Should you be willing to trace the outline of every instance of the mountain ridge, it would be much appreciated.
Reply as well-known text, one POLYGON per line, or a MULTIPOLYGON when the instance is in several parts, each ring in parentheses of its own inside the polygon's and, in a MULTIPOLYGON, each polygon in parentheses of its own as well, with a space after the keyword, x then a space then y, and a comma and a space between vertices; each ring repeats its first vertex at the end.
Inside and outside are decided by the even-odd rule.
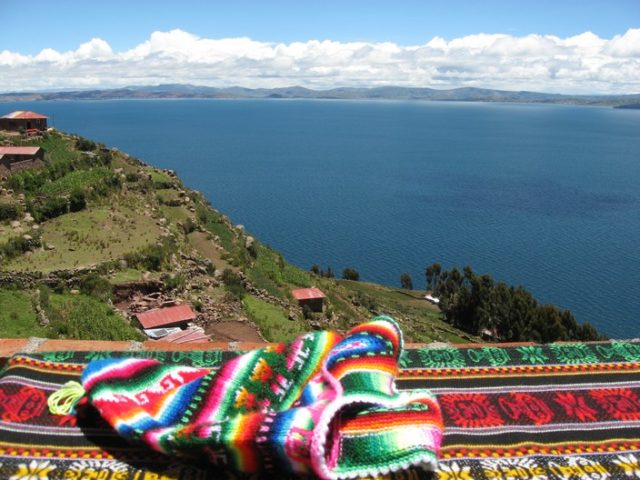
POLYGON ((516 91, 471 87, 465 87, 443 90, 424 87, 405 87, 391 86, 369 87, 339 87, 323 90, 317 90, 299 86, 271 88, 249 88, 237 86, 225 87, 211 87, 188 84, 158 84, 160 85, 132 86, 108 89, 72 90, 0 93, 0 102, 19 101, 70 100, 152 99, 192 98, 211 99, 318 99, 443 101, 561 104, 621 107, 640 103, 640 94, 612 95, 582 95, 562 94, 527 91, 516 91))

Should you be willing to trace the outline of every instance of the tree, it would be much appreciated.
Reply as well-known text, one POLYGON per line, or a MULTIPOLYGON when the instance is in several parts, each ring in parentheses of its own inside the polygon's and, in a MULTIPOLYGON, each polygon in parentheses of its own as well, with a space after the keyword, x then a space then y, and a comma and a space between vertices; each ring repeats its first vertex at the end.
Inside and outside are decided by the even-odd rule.
POLYGON ((346 280, 359 281, 359 272, 356 270, 352 268, 348 267, 343 270, 342 274, 342 278, 346 280))
POLYGON ((314 274, 319 276, 321 275, 321 271, 319 266, 317 264, 313 264, 310 269, 310 271, 314 274))
POLYGON ((439 282, 442 269, 441 265, 438 263, 433 263, 427 267, 425 271, 426 279, 426 286, 427 290, 435 290, 439 282))
POLYGON ((412 279, 411 275, 407 272, 405 272, 401 274, 400 278, 401 288, 409 290, 413 290, 413 286, 412 279))

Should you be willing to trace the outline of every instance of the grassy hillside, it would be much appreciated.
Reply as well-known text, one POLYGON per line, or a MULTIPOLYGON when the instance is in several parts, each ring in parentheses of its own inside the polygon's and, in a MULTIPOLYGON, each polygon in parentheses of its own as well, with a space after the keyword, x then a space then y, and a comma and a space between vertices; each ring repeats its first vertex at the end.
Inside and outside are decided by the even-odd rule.
POLYGON ((408 342, 444 341, 459 342, 474 341, 442 321, 439 312, 423 299, 423 292, 394 289, 368 283, 324 278, 289 264, 278 252, 260 243, 208 204, 200 193, 187 189, 172 172, 155 169, 122 152, 70 135, 53 131, 42 138, 28 139, 0 134, 3 143, 39 145, 47 151, 47 165, 41 170, 16 173, 0 185, 0 252, 0 274, 45 275, 49 278, 12 290, 8 284, 0 285, 0 337, 39 336, 86 339, 143 339, 142 335, 124 313, 128 305, 144 294, 135 289, 155 279, 163 298, 186 300, 198 311, 198 323, 215 336, 224 326, 228 334, 234 325, 251 328, 268 341, 289 340, 311 328, 334 328, 342 331, 379 313, 391 314, 403 325, 408 342), (321 313, 302 312, 290 293, 293 287, 319 286, 327 295, 326 309, 321 313), (38 321, 37 308, 48 317, 49 323, 38 321), (132 290, 126 298, 119 292, 132 290))

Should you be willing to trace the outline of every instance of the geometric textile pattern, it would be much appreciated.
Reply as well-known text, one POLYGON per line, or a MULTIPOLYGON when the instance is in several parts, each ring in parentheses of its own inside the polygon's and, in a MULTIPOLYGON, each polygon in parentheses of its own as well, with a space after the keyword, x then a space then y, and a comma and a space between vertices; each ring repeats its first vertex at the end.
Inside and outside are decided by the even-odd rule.
MULTIPOLYGON (((614 341, 587 344, 521 345, 502 347, 497 344, 462 347, 408 349, 402 352, 396 385, 399 391, 426 387, 437 395, 444 422, 444 434, 435 479, 622 479, 640 478, 640 343, 614 341)), ((117 358, 152 359, 167 364, 215 369, 239 356, 234 352, 207 351, 203 352, 57 352, 16 356, 10 359, 0 379, 0 478, 87 478, 121 480, 246 478, 202 462, 183 462, 139 444, 129 444, 112 429, 91 405, 78 405, 77 415, 55 416, 48 412, 45 399, 69 380, 78 381, 87 364, 93 360, 117 358)), ((384 478, 407 479, 425 479, 433 477, 421 469, 408 469, 384 478)), ((276 478, 298 478, 280 471, 276 478)))

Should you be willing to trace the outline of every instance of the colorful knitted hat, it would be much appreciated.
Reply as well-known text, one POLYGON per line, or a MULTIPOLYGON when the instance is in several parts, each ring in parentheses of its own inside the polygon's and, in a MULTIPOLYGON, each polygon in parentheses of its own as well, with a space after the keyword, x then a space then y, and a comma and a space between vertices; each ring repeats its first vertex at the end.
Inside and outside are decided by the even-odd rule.
MULTIPOLYGON (((342 338, 335 332, 313 332, 302 336, 290 344, 279 344, 238 356, 216 370, 164 364, 152 359, 111 359, 91 362, 83 372, 81 395, 85 392, 89 400, 120 435, 132 441, 144 442, 153 449, 168 455, 206 459, 213 464, 249 473, 268 471, 314 474, 324 479, 339 479, 381 475, 413 466, 434 470, 442 434, 442 421, 439 407, 433 395, 427 390, 397 391, 395 385, 403 334, 390 317, 377 317, 355 328, 342 338)), ((53 407, 60 396, 51 399, 53 407)))

